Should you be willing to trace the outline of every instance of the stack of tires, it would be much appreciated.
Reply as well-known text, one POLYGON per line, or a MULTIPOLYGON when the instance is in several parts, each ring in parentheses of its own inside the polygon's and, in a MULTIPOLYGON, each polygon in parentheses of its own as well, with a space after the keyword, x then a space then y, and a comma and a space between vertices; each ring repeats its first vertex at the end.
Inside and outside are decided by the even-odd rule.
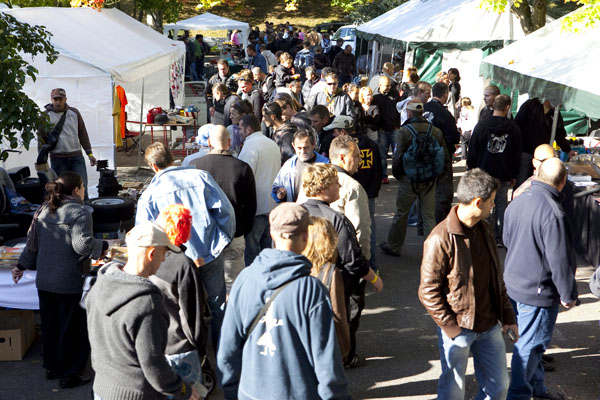
POLYGON ((129 197, 107 196, 90 199, 89 204, 93 209, 92 218, 93 216, 93 230, 96 238, 107 239, 117 239, 119 230, 126 232, 130 230, 135 224, 135 201, 129 197))

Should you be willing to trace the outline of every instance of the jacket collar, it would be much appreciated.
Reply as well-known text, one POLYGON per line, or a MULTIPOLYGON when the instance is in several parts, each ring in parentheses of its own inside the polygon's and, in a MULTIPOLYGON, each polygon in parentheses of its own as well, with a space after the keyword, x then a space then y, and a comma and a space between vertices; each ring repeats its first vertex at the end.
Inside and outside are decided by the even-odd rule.
POLYGON ((231 153, 229 150, 221 149, 212 149, 209 153, 209 154, 224 155, 231 155, 231 153))
POLYGON ((348 175, 347 171, 345 170, 341 167, 337 165, 333 164, 332 164, 337 171, 339 173, 337 174, 342 173, 348 175))
POLYGON ((326 202, 319 199, 313 198, 308 198, 305 203, 305 204, 314 205, 324 205, 328 206, 330 205, 326 202))
POLYGON ((555 188, 552 186, 542 182, 535 179, 532 182, 532 189, 534 188, 539 191, 546 192, 551 196, 557 201, 561 202, 564 198, 565 197, 564 193, 560 192, 555 188))
POLYGON ((458 217, 457 212, 458 204, 452 207, 448 216, 446 219, 447 228, 449 233, 464 236, 466 236, 465 226, 461 222, 458 217))

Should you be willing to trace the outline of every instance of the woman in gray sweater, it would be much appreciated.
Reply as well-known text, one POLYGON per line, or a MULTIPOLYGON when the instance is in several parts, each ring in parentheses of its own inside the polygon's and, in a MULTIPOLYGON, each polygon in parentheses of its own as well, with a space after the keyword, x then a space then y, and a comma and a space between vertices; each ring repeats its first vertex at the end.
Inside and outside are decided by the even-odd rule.
POLYGON ((81 177, 73 172, 66 172, 57 180, 46 184, 47 200, 36 213, 29 231, 26 246, 13 273, 13 278, 17 283, 25 269, 37 269, 36 285, 38 290, 40 309, 44 366, 48 380, 58 378, 60 388, 69 388, 87 383, 90 379, 83 379, 80 375, 87 363, 90 351, 85 312, 79 305, 82 293, 83 275, 90 267, 90 258, 98 259, 103 256, 108 247, 106 242, 93 238, 91 214, 83 206, 85 188, 81 177))

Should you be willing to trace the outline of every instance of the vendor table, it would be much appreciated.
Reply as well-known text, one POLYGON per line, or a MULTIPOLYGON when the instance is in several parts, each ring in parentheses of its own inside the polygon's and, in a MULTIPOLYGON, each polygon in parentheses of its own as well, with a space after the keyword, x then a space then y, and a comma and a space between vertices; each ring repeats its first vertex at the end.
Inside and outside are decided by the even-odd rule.
POLYGON ((144 132, 148 128, 150 128, 151 142, 152 144, 154 141, 154 129, 162 130, 163 136, 163 142, 166 147, 171 149, 171 151, 174 156, 178 156, 185 157, 187 154, 185 147, 187 139, 186 131, 188 128, 192 130, 194 135, 197 133, 197 124, 195 118, 191 124, 175 123, 157 124, 151 123, 145 124, 144 132), (171 127, 182 128, 182 148, 173 148, 175 147, 172 142, 172 132, 171 127))
POLYGON ((595 199, 599 194, 597 193, 574 199, 574 209, 573 222, 572 226, 574 235, 575 251, 594 267, 600 266, 600 203, 595 199))
POLYGON ((0 306, 10 308, 30 310, 38 310, 39 308, 38 292, 35 284, 36 276, 36 271, 32 271, 28 270, 24 272, 23 276, 20 281, 16 284, 13 282, 11 269, 5 268, 0 268, 0 306))

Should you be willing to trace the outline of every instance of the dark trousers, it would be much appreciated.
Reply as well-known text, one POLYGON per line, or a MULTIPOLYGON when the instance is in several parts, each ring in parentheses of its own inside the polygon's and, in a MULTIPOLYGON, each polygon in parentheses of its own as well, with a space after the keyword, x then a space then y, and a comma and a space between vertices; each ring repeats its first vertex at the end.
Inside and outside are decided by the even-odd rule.
POLYGON ((436 183, 435 200, 435 214, 436 224, 445 219, 451 210, 454 193, 452 166, 447 166, 442 174, 438 178, 436 183))
POLYGON ((55 371, 59 378, 67 378, 80 374, 86 366, 90 352, 86 318, 86 312, 78 305, 82 294, 59 294, 38 290, 41 321, 44 368, 55 371))
POLYGON ((350 349, 346 360, 350 362, 356 353, 356 332, 358 331, 360 318, 365 305, 365 295, 366 281, 362 280, 361 282, 345 293, 346 301, 346 305, 349 323, 350 339, 350 349))
POLYGON ((50 165, 51 167, 57 175, 59 177, 64 173, 69 171, 74 172, 80 175, 83 181, 85 188, 85 200, 88 200, 88 181, 86 165, 86 161, 83 155, 77 155, 79 156, 67 157, 60 157, 50 158, 50 165))
POLYGON ((196 73, 199 81, 200 80, 201 80, 204 75, 204 61, 205 57, 203 54, 203 56, 196 58, 195 63, 196 73))

